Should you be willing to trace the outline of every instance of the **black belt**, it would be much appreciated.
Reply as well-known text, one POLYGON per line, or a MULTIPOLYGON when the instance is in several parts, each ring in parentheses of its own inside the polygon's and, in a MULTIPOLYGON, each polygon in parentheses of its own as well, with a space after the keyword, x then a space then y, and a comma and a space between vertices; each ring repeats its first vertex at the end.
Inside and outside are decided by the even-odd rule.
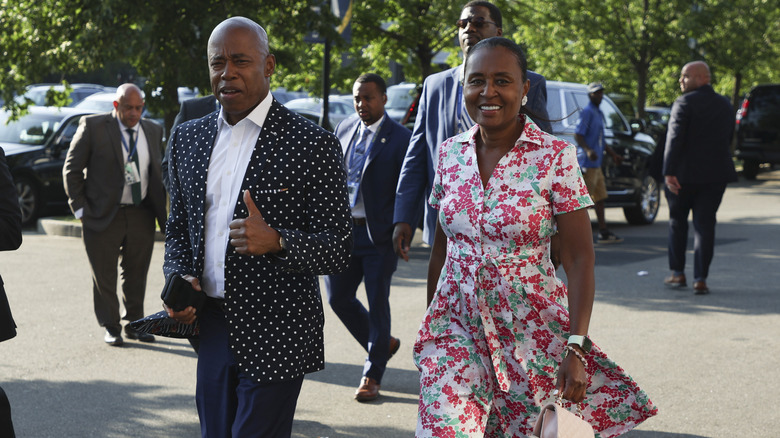
POLYGON ((354 225, 361 226, 367 225, 366 224, 366 218, 364 217, 360 218, 356 217, 352 217, 352 221, 354 225))

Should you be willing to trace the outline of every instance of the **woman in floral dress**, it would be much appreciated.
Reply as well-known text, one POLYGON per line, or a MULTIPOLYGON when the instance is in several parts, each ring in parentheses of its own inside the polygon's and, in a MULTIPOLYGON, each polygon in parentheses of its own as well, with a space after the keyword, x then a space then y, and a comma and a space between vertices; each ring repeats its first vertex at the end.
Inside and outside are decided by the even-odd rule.
POLYGON ((440 144, 437 171, 430 203, 439 210, 439 225, 434 240, 428 274, 428 307, 414 349, 414 359, 422 374, 417 437, 523 437, 530 434, 541 407, 554 399, 557 389, 566 400, 581 403, 583 415, 601 437, 619 436, 658 411, 637 384, 595 345, 590 352, 573 344, 567 356, 567 334, 587 335, 594 295, 594 257, 590 221, 586 208, 592 204, 579 169, 574 146, 541 131, 521 110, 528 88, 525 56, 520 48, 507 39, 497 37, 484 40, 472 48, 465 64, 464 98, 468 113, 478 125, 440 144), (556 276, 549 254, 550 239, 557 227, 561 241, 561 259, 568 278, 568 289, 556 276))

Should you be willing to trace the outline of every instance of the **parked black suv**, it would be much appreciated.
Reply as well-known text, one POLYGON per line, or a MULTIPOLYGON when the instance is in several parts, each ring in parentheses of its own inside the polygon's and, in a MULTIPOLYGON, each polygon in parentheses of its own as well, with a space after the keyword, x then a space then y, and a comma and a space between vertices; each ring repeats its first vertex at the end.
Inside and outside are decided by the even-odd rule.
POLYGON ((67 213, 67 197, 64 190, 62 171, 65 158, 70 142, 78 127, 78 122, 83 115, 95 113, 95 111, 66 108, 38 107, 29 107, 29 113, 14 122, 8 122, 10 114, 0 110, 0 147, 4 149, 9 167, 13 177, 18 194, 23 224, 32 224, 48 207, 57 208, 67 213))
POLYGON ((735 156, 743 161, 743 175, 748 179, 755 179, 762 163, 780 164, 780 84, 757 85, 748 92, 736 114, 736 145, 735 156))
MULTIPOLYGON (((605 96, 600 106, 605 118, 605 135, 607 144, 624 159, 619 167, 605 154, 602 168, 605 175, 608 197, 605 201, 605 207, 622 207, 628 224, 650 224, 654 222, 660 205, 660 187, 650 172, 651 157, 657 145, 652 137, 631 127, 642 125, 636 121, 629 121, 609 97, 605 96)), ((547 81, 548 114, 552 122, 553 134, 575 144, 574 135, 579 119, 579 113, 589 102, 586 85, 565 82, 547 81)))

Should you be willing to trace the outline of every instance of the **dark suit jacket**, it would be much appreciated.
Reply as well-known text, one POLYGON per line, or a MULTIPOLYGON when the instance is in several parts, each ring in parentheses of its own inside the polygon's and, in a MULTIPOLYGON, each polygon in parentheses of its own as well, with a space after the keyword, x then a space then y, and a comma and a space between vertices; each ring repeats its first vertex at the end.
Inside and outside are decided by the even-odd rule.
MULTIPOLYGON (((0 147, 0 250, 15 250, 22 244, 21 219, 21 213, 15 188, 10 171, 6 162, 4 151, 0 147)), ((16 326, 12 317, 10 308, 4 288, 2 277, 0 277, 0 342, 16 336, 16 326)))
POLYGON ((710 85, 704 85, 677 98, 672 107, 664 154, 663 175, 676 176, 680 184, 691 183, 725 183, 737 181, 737 176, 732 159, 730 144, 734 128, 734 112, 728 99, 716 93, 710 85))
MULTIPOLYGON (((385 113, 384 120, 379 131, 376 135, 365 164, 360 187, 365 208, 367 225, 370 239, 376 245, 391 244, 393 228, 393 213, 395 201, 395 190, 403 161, 411 134, 409 130, 392 119, 385 113)), ((356 135, 359 127, 362 123, 358 115, 353 115, 341 122, 336 128, 334 133, 338 137, 341 144, 342 154, 346 157, 348 148, 356 135)))
MULTIPOLYGON (((335 136, 289 110, 274 100, 261 131, 236 200, 233 218, 247 218, 248 213, 242 198, 243 191, 249 189, 265 221, 285 238, 287 249, 285 257, 240 255, 228 244, 225 263, 225 307, 229 326, 230 346, 241 370, 259 383, 290 380, 324 368, 323 323, 324 319, 317 275, 332 274, 345 269, 348 264, 352 242, 352 227, 340 147, 335 136)), ((202 278, 204 263, 204 223, 207 171, 217 132, 218 112, 203 118, 183 123, 173 134, 169 166, 171 183, 171 212, 167 229, 164 271, 166 275, 187 274, 202 278)))
MULTIPOLYGON (((397 190, 394 222, 403 222, 415 225, 419 216, 422 200, 425 206, 425 232, 423 237, 426 242, 432 244, 436 221, 436 212, 427 202, 432 188, 437 160, 438 145, 456 134, 456 114, 459 76, 458 67, 444 71, 431 75, 425 79, 420 98, 418 113, 397 190)), ((534 120, 543 131, 552 132, 547 111, 547 96, 546 81, 544 77, 532 71, 527 72, 530 85, 526 107, 536 116, 534 120)))
MULTIPOLYGON (((84 226, 99 232, 105 229, 118 211, 125 182, 124 175, 125 164, 122 149, 121 136, 117 119, 114 112, 83 117, 71 142, 63 169, 63 178, 71 209, 75 213, 80 207, 84 209, 82 219, 84 226), (87 168, 87 177, 83 174, 87 168)), ((162 231, 166 221, 166 194, 163 186, 160 166, 162 149, 162 127, 148 120, 141 120, 140 123, 146 138, 150 156, 148 189, 143 203, 153 211, 162 231)))
MULTIPOLYGON (((172 133, 181 123, 203 117, 213 112, 217 109, 217 101, 213 94, 208 96, 195 98, 186 100, 181 103, 180 109, 175 118, 171 130, 172 133)), ((169 154, 172 134, 169 139, 161 166, 163 182, 166 190, 170 192, 170 183, 168 171, 168 162, 170 158, 169 154)))

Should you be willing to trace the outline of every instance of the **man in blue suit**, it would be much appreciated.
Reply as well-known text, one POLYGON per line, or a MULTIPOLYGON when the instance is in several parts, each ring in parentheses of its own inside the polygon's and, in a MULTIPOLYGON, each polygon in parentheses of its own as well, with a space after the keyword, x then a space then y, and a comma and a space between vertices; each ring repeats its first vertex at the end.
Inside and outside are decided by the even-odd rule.
POLYGON ((336 127, 335 132, 340 141, 348 174, 347 182, 352 212, 354 246, 348 269, 342 273, 326 276, 325 281, 330 306, 355 338, 368 352, 360 385, 355 395, 356 400, 363 402, 376 399, 388 359, 399 349, 400 340, 390 336, 391 320, 389 301, 390 283, 398 258, 394 253, 392 245, 393 217, 396 186, 410 136, 409 130, 390 118, 383 109, 387 101, 385 80, 375 74, 364 74, 357 79, 353 87, 354 106, 357 114, 346 119, 336 127), (363 280, 369 304, 368 311, 356 297, 357 289, 363 280))
MULTIPOLYGON (((393 245, 398 255, 408 261, 408 252, 413 228, 419 219, 420 208, 424 205, 425 218, 423 240, 427 243, 432 243, 437 219, 435 210, 427 204, 434 178, 438 146, 446 139, 469 129, 474 123, 467 114, 462 95, 462 65, 430 76, 424 82, 419 103, 419 110, 397 188, 394 222, 393 245)), ((483 39, 502 35, 502 19, 500 10, 488 1, 471 1, 465 5, 458 21, 458 38, 464 59, 471 47, 483 39)), ((529 70, 528 75, 530 82, 527 106, 532 114, 532 119, 543 131, 552 132, 546 107, 547 101, 545 77, 529 70)))

